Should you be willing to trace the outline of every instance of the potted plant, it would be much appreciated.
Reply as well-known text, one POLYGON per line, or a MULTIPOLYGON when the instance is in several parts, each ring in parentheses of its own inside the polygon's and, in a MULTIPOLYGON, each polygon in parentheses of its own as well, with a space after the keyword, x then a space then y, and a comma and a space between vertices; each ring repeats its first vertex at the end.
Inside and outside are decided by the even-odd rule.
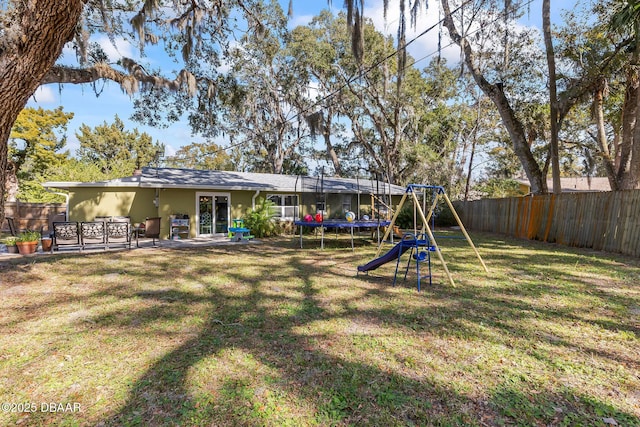
POLYGON ((23 255, 35 253, 37 249, 39 238, 40 240, 40 233, 32 230, 28 230, 21 233, 17 236, 16 244, 18 248, 19 253, 23 255))
POLYGON ((42 236, 41 241, 41 243, 42 251, 45 252, 51 251, 52 245, 52 240, 51 236, 42 236))
POLYGON ((12 237, 7 237, 4 241, 5 244, 7 248, 7 252, 10 253, 18 253, 18 249, 16 245, 17 237, 16 237, 10 236, 12 237))

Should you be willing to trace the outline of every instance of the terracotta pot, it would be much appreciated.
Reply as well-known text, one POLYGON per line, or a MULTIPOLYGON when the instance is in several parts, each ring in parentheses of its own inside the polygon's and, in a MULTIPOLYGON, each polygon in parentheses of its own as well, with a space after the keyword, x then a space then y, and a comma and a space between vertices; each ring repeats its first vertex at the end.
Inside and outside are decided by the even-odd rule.
POLYGON ((16 245, 18 248, 19 253, 23 255, 35 253, 37 249, 38 243, 37 241, 33 241, 29 242, 16 242, 16 245))
POLYGON ((52 244, 52 239, 50 238, 42 238, 41 242, 42 250, 43 252, 47 252, 51 250, 52 244))

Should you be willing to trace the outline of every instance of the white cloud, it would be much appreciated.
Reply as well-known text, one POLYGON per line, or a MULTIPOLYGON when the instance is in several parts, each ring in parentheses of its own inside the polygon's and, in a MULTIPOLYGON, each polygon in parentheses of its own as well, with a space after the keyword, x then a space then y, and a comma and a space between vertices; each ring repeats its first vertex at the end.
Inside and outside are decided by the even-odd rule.
POLYGON ((40 105, 45 104, 51 104, 57 102, 57 97, 53 90, 48 86, 40 86, 32 96, 32 99, 35 103, 40 105))
MULTIPOLYGON (((440 30, 438 23, 440 18, 438 1, 429 0, 427 9, 422 8, 417 17, 415 27, 411 26, 407 10, 407 26, 406 37, 407 43, 416 38, 408 47, 409 54, 418 62, 415 66, 422 68, 426 66, 430 60, 438 56, 438 38, 441 33, 441 56, 446 59, 449 65, 455 65, 460 57, 460 52, 458 47, 454 45, 449 46, 450 42, 446 29, 440 30), (427 33, 418 37, 422 33, 430 29, 427 33)), ((399 4, 397 0, 390 0, 385 21, 382 0, 374 0, 369 7, 365 8, 364 15, 372 20, 376 29, 384 34, 396 37, 399 20, 399 4)))
POLYGON ((320 96, 321 96, 319 85, 319 83, 315 81, 313 81, 308 83, 307 88, 307 92, 306 97, 309 99, 314 99, 320 96))
POLYGON ((76 152, 80 147, 80 143, 78 139, 77 138, 75 131, 70 131, 72 132, 67 132, 67 137, 66 144, 64 149, 70 151, 72 156, 74 156, 76 152))
POLYGON ((289 28, 294 28, 300 26, 305 26, 309 24, 311 20, 316 16, 312 14, 300 15, 295 15, 294 13, 293 19, 292 17, 288 24, 289 28))
POLYGON ((166 143, 165 144, 165 154, 164 152, 165 157, 175 156, 177 149, 170 144, 166 143))
POLYGON ((57 62, 66 65, 73 65, 77 64, 77 59, 76 52, 71 42, 65 43, 65 45, 59 58, 57 62))
POLYGON ((108 56, 110 62, 114 62, 124 57, 133 58, 134 52, 133 48, 130 42, 120 37, 115 38, 113 42, 106 36, 100 36, 95 40, 100 46, 108 56))

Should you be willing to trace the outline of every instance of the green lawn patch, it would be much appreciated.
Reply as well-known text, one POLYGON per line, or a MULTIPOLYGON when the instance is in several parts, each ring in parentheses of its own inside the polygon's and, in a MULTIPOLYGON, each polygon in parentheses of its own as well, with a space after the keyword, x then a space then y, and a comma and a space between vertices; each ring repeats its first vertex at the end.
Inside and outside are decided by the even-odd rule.
POLYGON ((0 401, 8 403, 0 414, 0 425, 206 426, 425 425, 443 426, 548 425, 640 426, 640 260, 483 234, 472 236, 491 272, 486 274, 463 239, 438 240, 457 286, 451 287, 436 256, 433 261, 434 283, 422 282, 422 292, 416 292, 415 268, 393 288, 394 262, 366 275, 356 276, 356 267, 374 258, 376 246, 361 240, 353 253, 347 238, 327 239, 324 251, 309 241, 301 251, 295 238, 266 240, 262 243, 187 249, 160 248, 104 253, 42 255, 0 263, 0 401))

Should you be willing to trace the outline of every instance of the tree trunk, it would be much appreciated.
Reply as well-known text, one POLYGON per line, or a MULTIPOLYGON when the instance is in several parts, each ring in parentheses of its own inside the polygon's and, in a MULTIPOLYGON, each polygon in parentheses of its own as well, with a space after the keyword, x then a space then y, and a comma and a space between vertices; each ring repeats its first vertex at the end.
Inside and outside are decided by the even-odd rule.
POLYGON ((597 140, 600 150, 601 156, 607 175, 610 185, 612 191, 617 191, 620 187, 616 172, 614 161, 611 157, 605 129, 605 122, 603 104, 604 106, 604 94, 606 82, 605 79, 601 79, 594 93, 594 109, 597 131, 597 140))
POLYGON ((476 114, 475 123, 472 134, 472 142, 469 163, 468 172, 466 177, 464 197, 465 203, 468 199, 470 190, 471 178, 475 153, 476 145, 478 137, 478 131, 480 126, 481 114, 481 101, 479 96, 476 102, 476 114))
POLYGON ((637 72, 632 64, 627 75, 625 98, 623 106, 622 117, 622 129, 619 146, 617 146, 616 159, 616 179, 620 185, 620 189, 630 189, 629 185, 631 182, 629 175, 631 163, 632 148, 636 125, 637 125, 638 101, 639 81, 637 72))
POLYGON ((634 129, 632 136, 628 165, 628 171, 627 175, 623 181, 623 189, 640 189, 640 183, 640 108, 640 77, 637 70, 640 63, 640 22, 634 22, 635 30, 635 46, 632 64, 633 66, 635 80, 634 84, 636 99, 634 129))
POLYGON ((444 25, 447 29, 452 40, 463 50, 465 62, 479 88, 490 98, 495 105, 501 117, 502 121, 510 136, 514 152, 520 161, 530 184, 531 192, 535 194, 543 194, 547 192, 546 180, 528 145, 523 125, 518 119, 503 91, 502 83, 491 84, 486 79, 476 64, 476 55, 468 41, 460 35, 455 26, 448 0, 441 0, 444 13, 444 25))
POLYGON ((553 184, 553 193, 557 195, 561 193, 561 189, 559 159, 559 149, 558 134, 559 132, 557 86, 556 72, 554 52, 552 40, 550 18, 550 0, 543 0, 542 12, 543 20, 543 29, 549 75, 550 120, 550 150, 553 184))
POLYGON ((344 175, 341 164, 340 160, 335 150, 331 141, 331 133, 332 119, 333 109, 329 108, 323 123, 322 128, 322 134, 325 142, 327 154, 333 165, 336 176, 340 177, 344 175))
MULTIPOLYGON (((637 117, 632 143, 631 156, 629 163, 629 168, 628 177, 625 181, 624 189, 640 189, 640 122, 637 117)), ((640 115, 640 96, 638 96, 638 105, 636 108, 636 112, 640 115)))
POLYGON ((39 1, 17 2, 16 18, 4 32, 3 37, 4 48, 0 53, 0 199, 0 224, 4 221, 4 203, 5 199, 8 155, 8 141, 13 124, 29 99, 40 85, 43 79, 60 55, 66 42, 72 39, 76 25, 80 18, 84 5, 83 0, 68 0, 64 1, 39 1))

